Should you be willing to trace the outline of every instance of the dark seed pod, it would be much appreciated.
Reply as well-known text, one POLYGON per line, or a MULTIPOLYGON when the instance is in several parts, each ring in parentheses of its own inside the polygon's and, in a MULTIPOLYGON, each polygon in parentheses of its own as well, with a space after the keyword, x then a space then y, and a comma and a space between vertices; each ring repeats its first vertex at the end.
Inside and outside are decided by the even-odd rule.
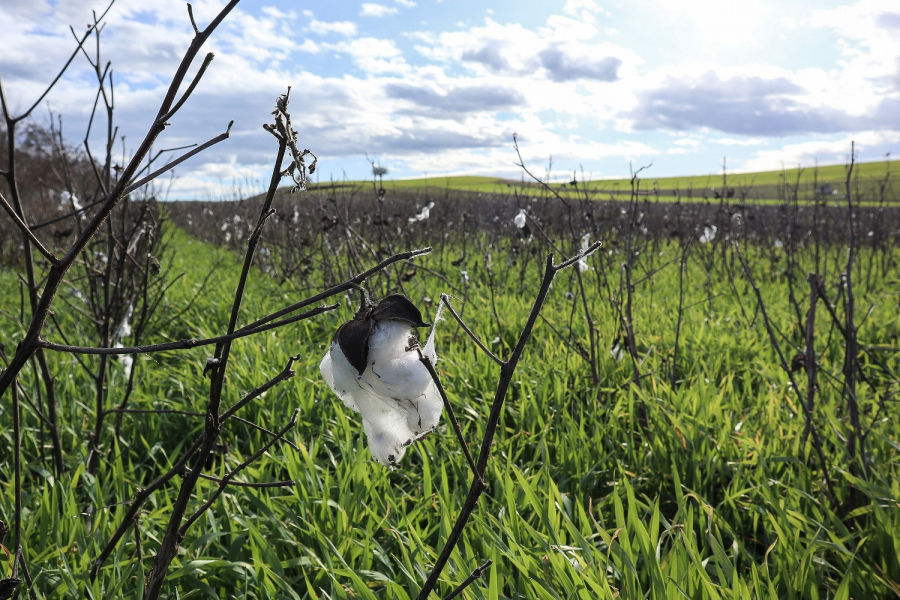
POLYGON ((347 359, 361 377, 366 368, 369 349, 369 340, 376 321, 393 320, 403 321, 409 323, 414 327, 429 327, 429 323, 424 322, 420 311, 407 297, 401 294, 394 294, 383 298, 372 310, 362 311, 356 318, 341 325, 334 336, 347 359))

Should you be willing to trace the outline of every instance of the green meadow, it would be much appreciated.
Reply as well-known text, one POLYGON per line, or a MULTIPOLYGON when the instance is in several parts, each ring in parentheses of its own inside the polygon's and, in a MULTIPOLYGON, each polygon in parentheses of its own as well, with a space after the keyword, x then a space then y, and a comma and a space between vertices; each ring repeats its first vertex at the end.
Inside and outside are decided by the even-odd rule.
MULTIPOLYGON (((618 282, 619 250, 605 244, 582 275, 598 341, 598 385, 576 350, 588 338, 574 269, 559 273, 512 382, 486 473, 487 487, 431 598, 443 598, 489 558, 494 565, 462 593, 464 598, 593 599, 603 598, 792 599, 896 598, 900 593, 900 460, 896 373, 900 372, 898 281, 876 277, 859 299, 861 360, 865 368, 878 364, 878 375, 857 383, 869 462, 861 466, 844 451, 849 424, 841 387, 842 341, 822 306, 814 329, 822 374, 814 412, 836 497, 831 498, 812 443, 801 444, 806 374, 795 373, 796 391, 781 366, 752 290, 727 246, 697 247, 678 276, 679 246, 665 243, 635 280, 674 260, 637 286, 633 310, 640 379, 628 355, 615 352, 622 322, 604 281, 618 282), (674 376, 670 365, 681 304, 680 347, 674 376)), ((317 368, 338 325, 352 317, 354 297, 341 296, 338 310, 234 342, 223 394, 225 408, 282 370, 294 354, 296 375, 241 410, 239 417, 270 430, 279 430, 297 408, 300 416, 286 443, 275 445, 236 478, 245 483, 293 480, 292 487, 229 487, 187 533, 166 580, 164 594, 177 598, 413 599, 453 526, 473 477, 445 414, 437 432, 411 447, 399 468, 392 471, 371 459, 359 416, 345 407, 322 380, 317 368)), ((154 494, 92 583, 88 573, 136 491, 169 468, 202 430, 210 380, 202 372, 213 347, 139 355, 130 408, 195 413, 127 413, 117 437, 110 418, 100 448, 104 458, 94 476, 85 471, 96 391, 80 362, 97 358, 48 352, 55 380, 66 472, 55 476, 41 419, 34 370, 26 370, 22 382, 23 544, 36 598, 138 598, 173 506, 179 477, 154 494)), ((225 330, 241 257, 198 241, 170 225, 165 234, 175 252, 160 324, 147 343, 214 336, 225 330)), ((495 246, 495 271, 470 266, 468 287, 453 301, 475 334, 500 356, 507 356, 525 322, 538 286, 542 260, 502 265, 503 246, 495 246)), ((450 319, 437 324, 438 370, 470 447, 478 448, 500 371, 450 319)), ((767 312, 790 362, 805 336, 790 303, 780 258, 772 248, 747 246, 742 249, 762 290, 767 312)), ((409 295, 430 319, 446 283, 437 274, 459 281, 455 248, 414 259, 420 266, 409 295)), ((268 441, 267 435, 239 421, 229 421, 222 430, 222 448, 205 472, 220 478, 268 441)), ((298 300, 294 288, 253 270, 239 319, 243 324, 298 300)), ((0 272, 0 339, 8 356, 24 332, 17 319, 22 301, 15 271, 0 272)), ((0 407, 0 520, 13 521, 11 405, 6 397, 0 407)), ((70 290, 56 312, 60 328, 45 328, 46 340, 93 339, 70 290)), ((111 360, 108 403, 118 404, 126 379, 122 361, 111 360)), ((215 481, 199 480, 188 514, 217 488, 215 481)), ((871 265, 871 249, 862 249, 857 268, 871 265)), ((841 248, 826 249, 834 261, 846 260, 841 248)), ((473 177, 458 185, 483 186, 473 177)))

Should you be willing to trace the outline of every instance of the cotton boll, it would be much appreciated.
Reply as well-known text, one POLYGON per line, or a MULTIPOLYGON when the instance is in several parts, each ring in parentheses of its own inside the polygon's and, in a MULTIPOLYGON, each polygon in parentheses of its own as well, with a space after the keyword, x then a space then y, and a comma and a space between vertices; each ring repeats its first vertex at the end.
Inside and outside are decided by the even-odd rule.
POLYGON ((132 329, 130 323, 130 319, 132 318, 134 309, 133 305, 129 305, 128 311, 126 313, 116 332, 115 339, 121 339, 128 336, 132 334, 132 329))
POLYGON ((353 396, 353 392, 359 388, 356 371, 345 357, 338 344, 334 342, 320 364, 320 371, 324 379, 347 407, 359 414, 360 410, 353 396))
POLYGON ((590 268, 587 262, 586 258, 582 258, 577 261, 577 268, 579 272, 579 273, 583 273, 587 271, 590 268))
POLYGON ((133 357, 128 355, 122 355, 118 358, 120 362, 123 366, 126 378, 130 378, 133 366, 133 357))
POLYGON ((704 234, 699 238, 699 242, 705 244, 710 242, 714 240, 716 236, 717 228, 715 225, 711 225, 704 228, 704 234))
POLYGON ((377 323, 369 341, 368 367, 361 377, 362 387, 368 387, 376 395, 393 400, 401 410, 406 411, 407 424, 415 437, 436 427, 443 407, 440 397, 426 368, 421 362, 417 350, 419 342, 406 322, 390 320, 377 323))
POLYGON ((421 212, 415 216, 408 219, 410 223, 427 220, 430 216, 430 211, 434 206, 434 202, 432 201, 422 208, 421 212))
POLYGON ((514 223, 517 228, 521 229, 525 227, 526 223, 526 211, 522 208, 519 213, 514 217, 514 223))
POLYGON ((406 437, 403 432, 408 430, 405 425, 404 417, 397 411, 392 411, 388 409, 379 410, 375 406, 375 410, 367 411, 370 417, 363 417, 363 424, 366 434, 370 452, 375 460, 386 466, 395 466, 403 457, 407 448, 414 440, 412 436, 406 437))
POLYGON ((417 404, 401 397, 395 398, 378 394, 373 389, 371 380, 375 377, 369 367, 361 377, 344 355, 338 343, 334 343, 320 365, 320 370, 324 379, 347 407, 361 415, 370 451, 374 459, 386 466, 394 466, 402 459, 406 449, 426 429, 431 430, 436 424, 426 427, 410 427, 410 420, 416 426, 421 419, 423 426, 426 419, 416 410, 417 404))
MULTIPOLYGON (((123 354, 118 356, 118 360, 123 367, 126 378, 130 378, 134 362, 134 358, 130 355, 123 354)), ((114 347, 117 348, 123 348, 122 343, 116 343, 114 347)))
POLYGON ((621 361, 624 356, 624 349, 621 344, 617 341, 612 347, 610 351, 610 357, 617 361, 621 361))
POLYGON ((391 320, 377 323, 369 341, 369 351, 367 368, 362 377, 376 394, 404 399, 413 398, 421 394, 431 378, 424 366, 420 363, 417 350, 418 342, 405 322, 391 320))
MULTIPOLYGON (((321 376, 347 407, 361 415, 371 454, 379 462, 387 466, 394 466, 402 459, 407 447, 436 428, 443 409, 442 399, 427 369, 419 359, 419 342, 413 328, 426 326, 418 310, 405 297, 394 295, 387 298, 366 313, 358 313, 357 318, 342 325, 320 365, 321 376)), ((433 328, 422 353, 435 364, 437 360, 433 328)))

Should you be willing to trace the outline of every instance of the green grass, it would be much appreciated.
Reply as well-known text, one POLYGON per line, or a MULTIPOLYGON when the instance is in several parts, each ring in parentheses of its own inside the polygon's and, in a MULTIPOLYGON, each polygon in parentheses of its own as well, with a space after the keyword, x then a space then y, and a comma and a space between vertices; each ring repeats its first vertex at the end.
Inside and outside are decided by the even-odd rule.
MULTIPOLYGON (((900 470, 896 403, 887 404, 867 441, 873 467, 867 482, 852 475, 837 434, 847 435, 846 411, 838 393, 824 381, 816 410, 840 496, 837 510, 829 506, 818 469, 805 464, 811 448, 799 448, 803 421, 742 277, 731 287, 724 273, 728 260, 701 246, 688 266, 680 364, 679 382, 673 389, 664 374, 665 358, 674 341, 678 274, 671 266, 639 288, 634 312, 644 377, 640 388, 628 384, 632 364, 609 357, 619 320, 595 278, 604 259, 618 266, 615 255, 593 256, 587 278, 593 317, 601 333, 600 387, 592 386, 586 365, 539 320, 510 390, 487 472, 488 486, 433 598, 444 597, 478 565, 493 558, 491 571, 465 593, 472 599, 665 598, 894 598, 900 591, 900 470), (857 510, 847 509, 852 485, 866 500, 857 510), (641 403, 647 408, 647 430, 636 419, 641 403), (710 280, 700 265, 714 264, 710 280)), ((223 398, 226 406, 282 369, 291 355, 300 353, 296 376, 247 407, 240 416, 277 430, 297 407, 301 418, 289 437, 301 450, 275 446, 239 478, 244 481, 296 480, 296 487, 265 490, 230 488, 189 532, 170 571, 164 594, 177 591, 177 598, 369 598, 406 600, 418 590, 454 522, 472 477, 448 423, 408 452, 400 469, 391 472, 370 459, 359 417, 344 407, 321 380, 317 368, 335 329, 353 313, 342 299, 341 310, 234 343, 223 398)), ((93 585, 87 571, 121 518, 121 502, 169 466, 202 429, 202 420, 173 415, 128 416, 118 442, 106 431, 106 458, 96 478, 83 473, 91 424, 93 387, 71 355, 49 356, 56 378, 68 473, 56 480, 42 454, 39 422, 31 407, 23 406, 25 452, 24 541, 31 572, 45 597, 137 598, 173 503, 178 482, 154 494, 93 585)), ((222 260, 214 284, 182 319, 168 323, 153 341, 215 335, 224 330, 240 260, 173 231, 178 252, 174 272, 186 273, 171 290, 168 311, 182 307, 215 263, 222 260)), ((499 370, 447 321, 438 328, 439 369, 470 446, 481 438, 499 370)), ((505 355, 523 325, 538 283, 536 269, 497 268, 502 291, 496 298, 499 328, 493 317, 485 270, 469 265, 471 281, 463 314, 478 336, 505 355)), ((134 407, 203 411, 210 381, 201 374, 211 348, 141 356, 134 407)), ((883 280, 865 294, 865 310, 872 308, 859 333, 863 343, 895 344, 900 334, 897 281, 883 280)), ((767 269, 772 249, 746 249, 775 322, 791 339, 801 339, 779 271, 767 269)), ((235 421, 222 430, 229 449, 207 471, 219 477, 263 444, 266 436, 235 421)), ((298 299, 256 272, 242 307, 242 323, 298 299)), ((0 406, 0 519, 12 521, 10 402, 6 396, 0 406)), ((555 283, 543 315, 564 331, 570 318, 574 272, 567 271, 555 283)), ((841 350, 823 315, 816 326, 824 367, 839 376, 841 350)), ((438 297, 445 284, 421 271, 409 286, 414 300, 438 297)), ((458 278, 451 251, 417 259, 425 266, 458 278)), ((19 306, 14 273, 0 273, 0 306, 19 306)), ((8 352, 23 330, 0 316, 0 336, 8 352)), ((71 337, 80 340, 77 321, 62 308, 58 312, 71 337)), ((115 361, 110 385, 114 403, 125 376, 115 361)), ((858 392, 869 417, 875 392, 862 382, 858 392)), ((215 483, 200 480, 194 508, 213 491, 215 483)), ((900 370, 900 352, 880 357, 895 374, 900 370)), ((676 248, 663 246, 656 266, 675 255, 676 248)), ((34 398, 34 382, 28 373, 22 382, 34 398)), ((585 324, 576 317, 573 328, 583 338, 585 324)))

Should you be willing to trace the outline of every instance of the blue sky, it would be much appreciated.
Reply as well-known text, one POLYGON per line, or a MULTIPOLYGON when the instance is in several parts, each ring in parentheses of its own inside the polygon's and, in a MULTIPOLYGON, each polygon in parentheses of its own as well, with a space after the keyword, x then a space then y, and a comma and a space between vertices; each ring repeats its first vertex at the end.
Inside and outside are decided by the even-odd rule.
MULTIPOLYGON (((544 1, 392 0, 320 3, 243 0, 209 43, 217 56, 192 99, 172 121, 158 147, 173 147, 214 137, 234 118, 233 138, 179 167, 169 195, 182 198, 223 197, 239 182, 245 189, 267 179, 275 143, 260 127, 267 121, 276 96, 292 85, 293 119, 302 143, 319 156, 320 179, 365 178, 371 171, 364 154, 388 167, 390 178, 474 174, 520 178, 511 136, 516 132, 525 161, 535 171, 544 173, 552 156, 553 172, 565 179, 576 169, 592 179, 628 176, 629 165, 653 164, 646 177, 719 172, 725 156, 730 170, 739 171, 842 162, 855 139, 862 160, 876 160, 900 147, 900 8, 894 0, 757 2, 719 0, 598 2, 592 0, 544 1)), ((137 146, 190 39, 191 31, 183 1, 117 0, 102 35, 103 61, 113 61, 117 120, 126 148, 137 146)), ((8 101, 19 109, 32 103, 73 48, 69 24, 81 31, 99 5, 85 0, 4 0, 0 7, 0 74, 8 101)), ((96 90, 87 61, 80 57, 34 118, 47 121, 49 109, 63 115, 66 135, 74 144, 81 140, 96 90)), ((199 0, 193 11, 201 27, 214 16, 222 1, 199 0)))

